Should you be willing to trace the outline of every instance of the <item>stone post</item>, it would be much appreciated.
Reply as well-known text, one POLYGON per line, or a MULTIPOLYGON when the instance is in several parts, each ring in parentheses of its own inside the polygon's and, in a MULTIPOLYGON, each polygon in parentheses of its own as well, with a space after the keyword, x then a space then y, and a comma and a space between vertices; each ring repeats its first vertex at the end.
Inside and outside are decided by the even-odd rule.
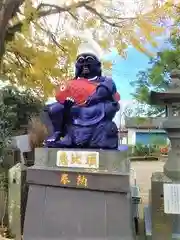
MULTIPOLYGON (((171 150, 169 151, 168 158, 164 166, 164 171, 165 175, 174 180, 180 180, 180 120, 179 116, 180 102, 172 102, 172 103, 168 105, 168 116, 166 120, 164 121, 163 126, 167 133, 171 143, 171 150)), ((170 92, 173 98, 173 95, 179 93, 180 95, 180 70, 175 70, 171 73, 171 77, 172 81, 170 87, 169 94, 170 92)), ((177 99, 174 100, 177 101, 177 99)))
MULTIPOLYGON (((176 100, 177 102, 172 103, 171 107, 171 111, 168 111, 171 113, 166 120, 163 125, 163 127, 166 131, 170 140, 171 144, 171 150, 169 151, 168 158, 164 166, 164 174, 174 181, 172 182, 176 184, 176 180, 179 185, 180 179, 180 119, 179 115, 180 107, 180 102, 176 100), (175 112, 173 112, 173 107, 175 107, 175 112)), ((180 95, 180 70, 174 70, 171 74, 171 78, 172 82, 171 83, 171 87, 170 91, 175 93, 179 93, 180 95)), ((180 239, 180 215, 175 214, 172 219, 173 224, 172 227, 172 232, 176 234, 172 234, 172 239, 180 239)))

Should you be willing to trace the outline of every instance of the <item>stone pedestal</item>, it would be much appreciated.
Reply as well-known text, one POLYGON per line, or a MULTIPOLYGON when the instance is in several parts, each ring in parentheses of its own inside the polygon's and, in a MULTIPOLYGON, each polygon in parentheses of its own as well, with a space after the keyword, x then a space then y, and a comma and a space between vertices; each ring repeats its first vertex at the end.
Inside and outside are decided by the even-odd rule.
POLYGON ((20 150, 18 148, 8 147, 10 148, 6 148, 4 155, 4 160, 2 164, 3 167, 7 169, 8 169, 20 162, 21 162, 20 150))
POLYGON ((7 171, 9 170, 0 167, 0 224, 7 224, 7 207, 8 195, 7 190, 8 192, 7 187, 8 183, 6 182, 8 182, 7 177, 7 171))
POLYGON ((26 177, 26 168, 23 164, 19 163, 18 163, 9 170, 8 187, 9 188, 8 195, 8 223, 10 232, 13 237, 18 240, 21 239, 22 232, 23 228, 25 211, 27 198, 27 194, 28 190, 25 179, 26 177))
POLYGON ((4 153, 4 157, 2 161, 1 163, 0 161, 0 223, 3 224, 7 225, 8 223, 7 209, 8 207, 8 170, 13 166, 19 162, 21 161, 20 154, 20 152, 18 148, 8 147, 10 148, 6 148, 4 153))
POLYGON ((149 240, 165 240, 180 239, 180 230, 179 232, 180 220, 179 215, 171 214, 166 214, 164 211, 164 192, 163 185, 166 184, 174 184, 174 181, 169 178, 163 173, 159 172, 155 172, 152 176, 151 183, 151 200, 149 203, 149 205, 144 208, 145 227, 146 239, 149 240))
POLYGON ((156 172, 152 174, 151 183, 151 209, 152 229, 152 240, 170 240, 172 237, 172 216, 164 213, 164 201, 163 184, 166 183, 171 183, 173 182, 162 173, 160 172, 156 172))
POLYGON ((115 151, 99 151, 100 157, 99 169, 95 170, 75 168, 60 168, 56 166, 56 158, 58 149, 37 149, 35 155, 36 164, 28 169, 27 174, 27 179, 29 186, 29 190, 24 229, 24 240, 57 239, 63 240, 68 239, 81 240, 79 239, 110 240, 114 239, 125 240, 134 240, 134 233, 131 208, 131 201, 129 181, 129 163, 125 155, 121 156, 121 152, 115 151))

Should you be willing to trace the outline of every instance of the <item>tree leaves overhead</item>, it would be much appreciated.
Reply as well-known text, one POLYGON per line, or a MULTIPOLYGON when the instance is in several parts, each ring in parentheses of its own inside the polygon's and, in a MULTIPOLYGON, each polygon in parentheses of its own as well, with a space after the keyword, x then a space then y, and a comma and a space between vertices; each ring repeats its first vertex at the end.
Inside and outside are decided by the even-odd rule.
MULTIPOLYGON (((166 90, 170 82, 170 72, 175 69, 180 69, 180 36, 176 34, 173 33, 170 38, 169 39, 169 43, 171 43, 171 48, 163 50, 162 52, 159 52, 155 58, 151 58, 149 66, 149 68, 139 72, 136 80, 131 82, 131 84, 134 88, 135 90, 133 94, 134 98, 140 102, 144 104, 148 104, 149 102, 149 94, 151 90, 159 91, 163 91, 166 90)), ((158 113, 160 113, 164 110, 160 108, 149 107, 149 113, 153 114, 158 113)), ((180 20, 179 18, 177 18, 175 26, 180 24, 180 20)), ((172 28, 172 32, 175 30, 173 29, 172 28)))
MULTIPOLYGON (((5 0, 3 5, 0 3, 0 29, 1 33, 0 40, 0 56, 2 72, 11 83, 17 86, 26 87, 33 90, 45 98, 52 94, 55 85, 62 81, 66 80, 73 75, 73 63, 75 59, 78 46, 80 42, 80 37, 78 37, 78 32, 87 29, 91 32, 95 40, 106 50, 113 46, 117 47, 120 54, 123 55, 126 48, 130 44, 145 54, 152 55, 144 46, 145 42, 150 42, 153 46, 157 46, 153 36, 161 35, 164 30, 164 28, 157 25, 157 19, 172 15, 172 1, 169 0, 167 5, 158 6, 155 0, 153 8, 149 9, 145 0, 140 0, 137 7, 134 9, 127 5, 126 1, 119 1, 114 2, 110 0, 71 0, 67 1, 59 0, 56 4, 52 4, 51 1, 45 3, 40 1, 22 0, 5 0)), ((110 69, 110 64, 106 62, 106 67, 110 69)))
POLYGON ((6 53, 4 56, 3 67, 3 72, 6 76, 9 81, 17 86, 26 87, 30 89, 34 89, 36 93, 37 93, 46 98, 52 93, 54 89, 54 85, 59 83, 59 79, 62 80, 71 76, 72 76, 72 71, 71 65, 75 58, 78 41, 78 39, 76 40, 66 38, 62 38, 60 43, 63 47, 63 49, 60 48, 47 39, 47 43, 43 39, 47 37, 44 32, 34 25, 34 29, 29 29, 28 33, 24 36, 23 34, 16 34, 15 40, 7 44, 6 53), (37 30, 39 35, 35 35, 32 31, 37 30), (69 48, 72 51, 68 51, 69 48))

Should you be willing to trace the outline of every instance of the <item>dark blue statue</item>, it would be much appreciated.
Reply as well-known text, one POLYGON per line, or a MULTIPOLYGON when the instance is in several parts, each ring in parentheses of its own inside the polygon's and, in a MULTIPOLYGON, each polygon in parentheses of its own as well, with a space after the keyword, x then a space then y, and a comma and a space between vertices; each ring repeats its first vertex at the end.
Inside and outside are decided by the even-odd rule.
POLYGON ((95 55, 91 53, 84 53, 77 56, 75 67, 76 65, 75 77, 73 80, 69 81, 67 85, 61 86, 59 91, 56 95, 57 102, 46 106, 45 112, 52 124, 54 132, 51 136, 46 139, 45 146, 50 148, 59 147, 73 148, 110 149, 118 149, 118 130, 116 124, 112 121, 116 113, 119 109, 119 104, 118 102, 120 98, 117 92, 115 84, 111 78, 102 76, 101 71, 101 63, 95 55))

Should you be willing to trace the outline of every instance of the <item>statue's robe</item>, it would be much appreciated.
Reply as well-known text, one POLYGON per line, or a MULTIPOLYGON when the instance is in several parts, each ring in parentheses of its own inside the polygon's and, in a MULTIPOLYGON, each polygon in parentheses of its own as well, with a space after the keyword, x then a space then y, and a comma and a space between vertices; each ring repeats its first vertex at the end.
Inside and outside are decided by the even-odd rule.
POLYGON ((86 79, 73 80, 63 87, 61 86, 59 91, 56 95, 57 102, 47 106, 45 110, 49 119, 50 119, 53 127, 53 133, 45 142, 45 146, 50 147, 58 147, 81 148, 90 148, 113 149, 118 149, 118 130, 116 125, 113 121, 114 116, 120 107, 119 104, 120 97, 117 92, 115 84, 111 78, 101 77, 96 81, 91 82, 86 79), (64 116, 67 110, 64 103, 68 97, 72 98, 76 103, 67 111, 70 111, 66 120, 64 116), (66 124, 66 133, 62 132, 64 128, 66 124))

